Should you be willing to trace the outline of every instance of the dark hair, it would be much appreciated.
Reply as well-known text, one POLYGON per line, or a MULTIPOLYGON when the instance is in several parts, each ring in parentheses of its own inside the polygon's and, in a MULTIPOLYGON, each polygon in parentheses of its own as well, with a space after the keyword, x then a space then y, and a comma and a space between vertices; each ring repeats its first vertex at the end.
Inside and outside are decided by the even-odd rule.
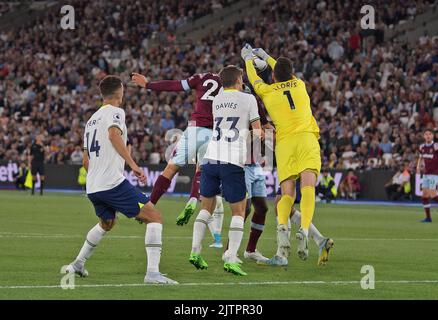
POLYGON ((431 129, 425 129, 423 132, 423 134, 427 132, 429 132, 433 134, 434 134, 434 131, 431 129))
POLYGON ((118 90, 122 87, 122 81, 119 77, 111 75, 108 75, 101 80, 99 84, 99 89, 101 94, 104 98, 112 96, 118 90))
POLYGON ((224 88, 231 87, 235 85, 239 77, 243 75, 243 70, 233 65, 228 65, 221 70, 219 74, 221 81, 222 85, 224 88))
POLYGON ((293 75, 293 65, 291 60, 287 58, 283 57, 279 57, 276 63, 274 68, 274 72, 275 80, 278 82, 282 82, 287 81, 291 79, 293 75))
POLYGON ((191 75, 195 74, 196 72, 196 65, 192 63, 190 63, 183 66, 183 71, 191 75))

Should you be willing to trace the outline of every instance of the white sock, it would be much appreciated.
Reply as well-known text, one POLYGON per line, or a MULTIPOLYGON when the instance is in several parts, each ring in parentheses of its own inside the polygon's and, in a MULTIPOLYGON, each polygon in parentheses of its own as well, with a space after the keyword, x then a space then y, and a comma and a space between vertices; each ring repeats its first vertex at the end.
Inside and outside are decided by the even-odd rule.
POLYGON ((221 196, 216 196, 216 206, 213 214, 213 218, 214 232, 217 234, 221 234, 223 224, 224 214, 224 210, 222 198, 221 196))
POLYGON ((212 216, 211 215, 208 221, 208 228, 214 240, 215 229, 214 220, 214 212, 212 216))
POLYGON ((202 241, 204 238, 206 229, 208 225, 209 220, 211 219, 211 215, 207 210, 203 209, 201 209, 194 223, 193 230, 192 251, 192 253, 200 253, 201 251, 202 245, 202 241))
MULTIPOLYGON (((318 246, 322 243, 321 242, 325 239, 324 237, 314 225, 315 224, 311 223, 308 233, 311 238, 312 236, 312 238, 318 246)), ((300 211, 296 210, 295 210, 294 214, 290 219, 291 222, 296 225, 299 226, 301 225, 301 215, 300 211)))
POLYGON ((148 223, 146 227, 145 240, 145 245, 147 257, 147 272, 159 272, 159 265, 161 256, 162 238, 162 223, 148 223))
POLYGON ((74 263, 78 266, 82 266, 85 264, 86 260, 90 258, 95 249, 103 237, 107 232, 98 224, 96 224, 88 233, 85 241, 74 263))
POLYGON ((192 204, 196 205, 198 200, 196 197, 191 197, 187 203, 188 206, 188 204, 192 204))
POLYGON ((213 230, 215 234, 221 234, 223 222, 224 214, 223 212, 214 212, 212 218, 213 218, 212 220, 213 230))
POLYGON ((244 218, 240 216, 233 216, 231 220, 229 232, 229 248, 228 250, 231 258, 237 257, 237 252, 240 246, 243 237, 244 225, 244 218))

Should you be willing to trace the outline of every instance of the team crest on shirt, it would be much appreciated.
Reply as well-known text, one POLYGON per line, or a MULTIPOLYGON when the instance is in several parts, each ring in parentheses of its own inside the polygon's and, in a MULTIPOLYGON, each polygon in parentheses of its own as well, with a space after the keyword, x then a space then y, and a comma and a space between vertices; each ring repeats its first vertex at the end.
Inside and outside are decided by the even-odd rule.
POLYGON ((121 124, 121 115, 122 114, 117 113, 113 114, 113 123, 121 124))

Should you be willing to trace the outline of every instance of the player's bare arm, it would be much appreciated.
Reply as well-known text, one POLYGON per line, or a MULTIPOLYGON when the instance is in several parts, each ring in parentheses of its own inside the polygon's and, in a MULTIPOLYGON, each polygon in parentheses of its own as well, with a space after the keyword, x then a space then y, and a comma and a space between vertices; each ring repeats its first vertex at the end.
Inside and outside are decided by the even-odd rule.
POLYGON ((138 73, 132 73, 131 76, 131 82, 141 87, 146 88, 148 82, 146 77, 145 76, 138 73))
POLYGON ((89 163, 89 159, 87 150, 84 150, 83 153, 83 158, 82 162, 83 166, 84 167, 86 171, 88 171, 89 163))
POLYGON ((251 127, 255 136, 256 137, 262 140, 264 140, 265 136, 265 134, 262 128, 261 122, 260 120, 256 120, 251 123, 251 127))
POLYGON ((148 81, 146 76, 136 73, 132 73, 131 80, 132 83, 138 86, 155 91, 163 91, 172 92, 187 91, 187 89, 183 87, 181 80, 168 80, 148 81))
POLYGON ((422 160, 421 155, 419 155, 417 162, 416 169, 416 173, 419 174, 421 173, 421 168, 423 165, 423 158, 422 160))
POLYGON ((120 129, 114 127, 108 128, 109 134, 109 139, 116 150, 120 156, 124 159, 128 166, 132 169, 134 173, 141 183, 146 183, 146 177, 142 169, 138 167, 138 166, 132 158, 129 151, 127 146, 124 143, 122 138, 120 129))

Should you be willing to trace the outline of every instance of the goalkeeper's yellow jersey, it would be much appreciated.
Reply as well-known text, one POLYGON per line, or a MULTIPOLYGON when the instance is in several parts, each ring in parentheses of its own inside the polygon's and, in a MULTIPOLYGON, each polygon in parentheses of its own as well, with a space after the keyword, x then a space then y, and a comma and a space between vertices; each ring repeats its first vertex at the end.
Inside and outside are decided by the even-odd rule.
MULTIPOLYGON (((272 120, 276 129, 276 134, 277 142, 296 133, 309 132, 315 133, 319 139, 319 128, 313 115, 310 105, 310 99, 303 81, 295 77, 288 81, 269 84, 264 83, 262 79, 258 76, 253 64, 252 60, 246 60, 246 68, 249 80, 256 93, 262 100, 268 113, 272 120)), ((269 58, 267 62, 273 70, 276 62, 273 58, 269 58)))

